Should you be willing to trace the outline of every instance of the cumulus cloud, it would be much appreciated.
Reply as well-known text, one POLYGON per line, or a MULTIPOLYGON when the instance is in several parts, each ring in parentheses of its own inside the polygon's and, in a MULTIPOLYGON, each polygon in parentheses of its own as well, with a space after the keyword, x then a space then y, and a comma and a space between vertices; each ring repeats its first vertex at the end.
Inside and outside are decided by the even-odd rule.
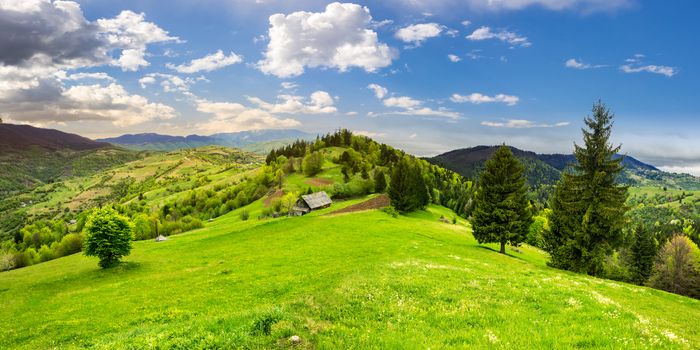
POLYGON ((368 8, 356 4, 335 2, 327 5, 324 12, 309 12, 301 11, 288 14, 275 14, 269 17, 270 26, 268 34, 270 40, 264 54, 265 58, 257 63, 262 72, 284 78, 301 75, 307 67, 335 68, 342 72, 354 67, 359 67, 368 72, 374 72, 381 68, 389 66, 398 55, 395 49, 390 48, 387 44, 379 42, 376 32, 371 29, 372 19, 368 8))
POLYGON ((386 107, 392 107, 401 109, 402 110, 389 112, 386 114, 413 116, 436 117, 444 117, 452 119, 459 119, 460 114, 442 107, 435 109, 423 106, 424 102, 407 96, 401 96, 399 97, 391 97, 384 100, 383 103, 386 107))
POLYGON ((78 3, 70 1, 27 0, 4 2, 0 9, 0 18, 3 34, 0 38, 0 65, 26 67, 40 60, 45 64, 62 69, 70 69, 111 64, 126 70, 133 70, 149 64, 144 60, 148 44, 163 42, 179 42, 179 38, 170 36, 167 32, 153 23, 145 21, 145 15, 123 10, 117 17, 110 19, 102 19, 92 22, 85 19, 78 3))
POLYGON ((226 56, 222 50, 217 50, 217 52, 197 59, 191 60, 188 64, 176 65, 169 63, 165 65, 170 69, 175 70, 180 73, 192 74, 204 71, 205 72, 209 72, 231 65, 242 62, 243 60, 242 56, 236 54, 231 52, 226 56))
POLYGON ((397 107, 401 108, 408 109, 414 108, 420 106, 422 102, 413 98, 405 96, 399 97, 391 97, 384 100, 383 104, 388 107, 397 107))
POLYGON ((277 96, 278 100, 276 103, 269 103, 257 97, 248 97, 249 101, 254 104, 260 109, 275 114, 328 114, 337 112, 337 109, 334 105, 334 101, 330 94, 324 91, 315 91, 307 99, 302 96, 290 95, 281 95, 277 96))
POLYGON ((110 76, 105 73, 72 72, 84 68, 110 65, 119 67, 123 70, 135 70, 149 64, 145 59, 148 44, 163 42, 179 42, 178 38, 170 36, 167 32, 153 23, 145 21, 145 15, 123 10, 116 18, 89 21, 85 18, 78 3, 71 1, 24 0, 20 1, 3 1, 0 5, 0 23, 3 33, 0 37, 0 110, 15 121, 30 122, 62 123, 69 121, 95 120, 106 121, 118 126, 133 125, 156 119, 172 119, 177 114, 173 108, 159 103, 154 103, 142 96, 129 93, 110 76), (85 79, 102 83, 87 85, 80 85, 85 79))
POLYGON ((196 107, 197 111, 208 114, 212 114, 213 118, 205 122, 196 125, 197 129, 206 132, 214 133, 219 132, 234 132, 248 130, 273 129, 280 128, 289 128, 299 126, 300 122, 291 118, 280 118, 267 111, 260 109, 247 107, 239 103, 223 102, 214 102, 199 98, 196 102, 196 107))
POLYGON ((416 47, 421 45, 426 40, 430 38, 437 37, 441 34, 444 28, 442 25, 435 23, 423 23, 421 24, 416 24, 407 26, 399 29, 395 34, 396 37, 406 43, 412 44, 416 47))
POLYGON ((562 127, 567 126, 571 123, 567 122, 561 122, 554 124, 547 124, 537 123, 529 120, 519 119, 508 119, 507 121, 503 122, 482 121, 480 124, 483 126, 493 127, 500 128, 513 128, 517 129, 526 128, 545 128, 562 127))
POLYGON ((634 73, 645 72, 663 75, 667 77, 672 77, 678 73, 677 69, 673 67, 660 65, 650 65, 644 64, 643 60, 645 56, 640 54, 639 54, 627 59, 625 64, 620 67, 621 70, 626 73, 634 73))
POLYGON ((127 10, 122 12, 116 17, 112 19, 98 19, 97 22, 99 29, 98 35, 107 42, 106 48, 109 50, 122 49, 121 55, 117 60, 113 60, 112 64, 118 66, 126 71, 135 71, 150 64, 145 59, 146 49, 147 45, 154 43, 169 42, 181 42, 179 38, 170 36, 169 33, 151 22, 146 22, 144 13, 136 13, 127 10))
POLYGON ((459 56, 452 54, 448 54, 447 56, 450 61, 454 63, 458 62, 462 60, 459 56))
POLYGON ((519 34, 502 29, 503 30, 493 30, 487 26, 482 26, 470 34, 466 38, 473 41, 480 41, 494 39, 509 43, 513 47, 519 46, 522 47, 528 47, 532 45, 528 40, 528 38, 520 35, 519 34))
POLYGON ((160 73, 150 73, 139 79, 140 86, 145 89, 148 86, 154 84, 158 81, 160 81, 160 85, 164 92, 178 92, 190 97, 195 97, 190 91, 190 87, 197 82, 202 81, 209 81, 201 76, 196 78, 192 77, 187 77, 183 78, 177 75, 160 73))
POLYGON ((388 89, 380 85, 372 83, 367 86, 367 88, 373 91, 377 99, 383 99, 388 93, 388 89))
POLYGON ((498 94, 494 96, 485 95, 478 93, 474 93, 467 95, 461 95, 454 93, 450 98, 450 100, 456 103, 470 103, 474 104, 491 103, 503 103, 509 106, 515 106, 519 101, 519 97, 511 95, 502 94, 498 94))
POLYGON ((61 122, 87 120, 100 121, 107 121, 117 126, 128 126, 159 119, 163 120, 175 118, 177 113, 173 108, 163 104, 150 102, 145 97, 128 93, 121 85, 114 83, 107 85, 94 84, 90 85, 78 85, 66 87, 56 83, 41 85, 42 89, 24 90, 16 91, 7 98, 0 98, 0 108, 15 120, 26 122, 61 122))

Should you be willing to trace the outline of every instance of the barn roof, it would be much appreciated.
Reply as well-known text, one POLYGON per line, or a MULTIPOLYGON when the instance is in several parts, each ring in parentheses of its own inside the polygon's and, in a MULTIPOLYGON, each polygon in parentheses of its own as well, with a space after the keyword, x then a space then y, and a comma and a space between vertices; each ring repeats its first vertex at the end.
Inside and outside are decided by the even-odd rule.
POLYGON ((306 195, 302 195, 302 200, 308 205, 310 209, 317 209, 329 205, 333 202, 328 195, 323 191, 317 192, 312 194, 306 195))

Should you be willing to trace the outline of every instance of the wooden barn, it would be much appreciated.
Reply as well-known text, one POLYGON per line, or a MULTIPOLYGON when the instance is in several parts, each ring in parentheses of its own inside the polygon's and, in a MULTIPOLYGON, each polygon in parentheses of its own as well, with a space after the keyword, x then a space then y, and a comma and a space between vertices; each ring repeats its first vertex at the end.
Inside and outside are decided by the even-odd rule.
POLYGON ((318 192, 306 195, 302 195, 295 205, 292 211, 293 215, 303 215, 315 210, 321 209, 329 207, 332 203, 332 201, 328 195, 323 191, 318 192))

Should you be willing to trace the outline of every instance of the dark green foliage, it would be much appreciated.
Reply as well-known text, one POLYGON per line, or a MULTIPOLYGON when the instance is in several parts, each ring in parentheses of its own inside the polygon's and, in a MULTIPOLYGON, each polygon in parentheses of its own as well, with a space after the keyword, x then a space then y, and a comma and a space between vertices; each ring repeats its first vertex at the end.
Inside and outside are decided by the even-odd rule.
POLYGON ((474 236, 479 243, 500 243, 500 253, 505 254, 505 247, 506 243, 517 245, 526 240, 528 231, 532 221, 532 214, 528 206, 526 180, 524 176, 524 168, 508 147, 504 145, 497 150, 491 159, 486 162, 485 170, 482 172, 475 197, 475 206, 472 223, 474 230, 474 236))
POLYGON ((630 249, 630 269, 632 280, 635 284, 643 285, 648 279, 651 274, 657 251, 656 243, 651 232, 640 225, 635 229, 634 236, 634 241, 630 249))
POLYGON ((601 274, 605 257, 621 245, 623 237, 622 231, 625 221, 627 187, 618 184, 618 176, 623 171, 622 158, 614 159, 620 148, 608 144, 613 124, 613 116, 605 106, 598 102, 593 108, 593 116, 584 118, 587 128, 583 130, 585 147, 575 146, 575 155, 578 163, 574 165, 572 171, 565 173, 561 181, 557 184, 551 203, 552 212, 549 232, 545 236, 545 249, 550 253, 552 266, 564 269, 595 275, 601 274))
POLYGON ((123 256, 129 255, 132 245, 133 236, 132 225, 127 218, 121 215, 115 210, 109 207, 99 209, 95 209, 89 219, 85 226, 86 234, 84 253, 87 256, 97 256, 100 260, 98 265, 103 268, 107 268, 116 265, 123 256))
POLYGON ((302 166, 304 174, 308 176, 313 176, 317 174, 322 170, 323 164, 323 156, 319 151, 315 151, 308 154, 304 157, 302 166))
POLYGON ((375 193, 382 193, 386 190, 387 186, 386 175, 383 170, 376 170, 374 174, 375 193))
POLYGON ((390 186, 388 192, 392 206, 400 212, 409 212, 424 208, 429 202, 428 190, 419 165, 413 160, 408 157, 404 157, 393 167, 390 186))

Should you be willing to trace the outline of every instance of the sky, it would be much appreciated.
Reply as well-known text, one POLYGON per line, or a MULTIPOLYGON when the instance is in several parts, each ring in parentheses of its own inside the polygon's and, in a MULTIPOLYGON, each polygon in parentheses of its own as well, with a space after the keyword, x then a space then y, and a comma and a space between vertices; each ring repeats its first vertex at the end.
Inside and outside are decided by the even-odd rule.
POLYGON ((693 1, 581 0, 395 0, 350 2, 261 0, 78 1, 0 0, 0 116, 5 122, 32 124, 97 138, 147 132, 181 135, 289 128, 320 134, 344 127, 421 156, 438 154, 452 149, 504 143, 542 153, 571 153, 574 143, 580 143, 583 119, 596 101, 602 101, 616 114, 612 140, 626 153, 667 170, 700 175, 700 20, 700 3, 693 1))

